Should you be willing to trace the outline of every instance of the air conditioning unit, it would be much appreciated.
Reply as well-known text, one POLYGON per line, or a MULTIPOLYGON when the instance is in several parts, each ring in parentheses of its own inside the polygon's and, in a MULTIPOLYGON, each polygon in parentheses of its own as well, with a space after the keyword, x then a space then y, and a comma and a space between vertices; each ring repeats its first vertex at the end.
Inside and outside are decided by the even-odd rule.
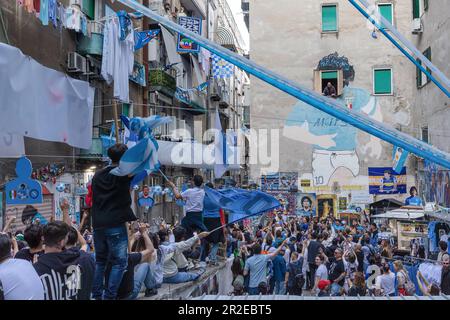
POLYGON ((412 23, 413 24, 412 28, 413 30, 411 31, 415 34, 422 33, 423 31, 422 27, 422 23, 421 18, 415 18, 412 23))
POLYGON ((156 92, 150 92, 149 95, 149 103, 152 104, 156 104, 154 105, 158 104, 158 93, 156 92))
POLYGON ((86 58, 75 52, 69 52, 68 54, 67 67, 68 72, 70 72, 77 73, 75 72, 85 73, 86 71, 86 58))
POLYGON ((89 77, 94 79, 100 78, 101 72, 101 66, 100 66, 96 63, 90 59, 86 59, 86 65, 85 70, 83 73, 83 75, 89 76, 89 77))

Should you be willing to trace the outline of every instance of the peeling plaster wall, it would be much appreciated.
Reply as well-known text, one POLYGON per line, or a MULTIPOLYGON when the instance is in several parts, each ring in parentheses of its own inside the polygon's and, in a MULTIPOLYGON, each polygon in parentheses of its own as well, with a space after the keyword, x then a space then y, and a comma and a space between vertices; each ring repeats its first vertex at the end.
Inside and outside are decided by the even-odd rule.
MULTIPOLYGON (((346 89, 353 88, 361 91, 367 101, 373 99, 375 106, 364 103, 358 107, 374 118, 404 130, 412 124, 412 114, 413 94, 415 86, 415 67, 382 35, 378 33, 378 39, 371 38, 373 27, 369 28, 365 19, 347 0, 323 1, 310 0, 294 1, 290 0, 264 1, 250 0, 251 28, 250 39, 252 60, 313 90, 314 80, 314 71, 322 58, 336 52, 341 57, 346 57, 356 73, 346 89), (393 73, 393 95, 383 96, 373 95, 373 68, 392 67, 393 73), (321 7, 323 3, 338 4, 338 33, 321 33, 321 7)), ((331 170, 329 164, 324 164, 331 156, 313 155, 324 148, 330 152, 336 149, 338 154, 328 183, 313 182, 323 189, 327 187, 332 190, 333 183, 337 182, 342 186, 355 186, 355 188, 368 189, 368 167, 388 167, 392 165, 392 146, 359 130, 350 128, 355 131, 354 141, 347 141, 351 148, 339 147, 331 148, 327 142, 336 138, 332 130, 328 132, 331 137, 321 137, 318 143, 326 146, 318 147, 317 142, 314 138, 305 138, 314 123, 309 123, 310 129, 293 131, 290 139, 283 135, 283 131, 290 130, 288 122, 303 117, 311 117, 311 110, 303 107, 295 111, 300 102, 257 79, 252 78, 251 129, 280 128, 279 152, 280 158, 279 171, 287 172, 291 171, 298 172, 300 179, 315 179, 315 172, 331 170)), ((411 40, 412 6, 411 1, 382 1, 394 3, 394 25, 411 40)), ((251 167, 251 178, 257 182, 261 173, 268 169, 254 163, 251 167)), ((407 167, 408 178, 408 187, 414 184, 415 170, 407 167)), ((338 146, 339 141, 334 140, 338 146)))

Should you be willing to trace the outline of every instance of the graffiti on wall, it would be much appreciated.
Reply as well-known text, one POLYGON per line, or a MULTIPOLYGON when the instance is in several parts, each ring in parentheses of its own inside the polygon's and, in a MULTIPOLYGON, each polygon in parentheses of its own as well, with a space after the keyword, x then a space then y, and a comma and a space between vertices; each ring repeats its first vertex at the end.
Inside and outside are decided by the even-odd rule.
MULTIPOLYGON (((283 131, 284 136, 293 140, 312 145, 313 147, 312 166, 314 186, 326 186, 338 168, 346 168, 353 177, 359 176, 360 161, 357 151, 357 139, 358 129, 303 102, 299 101, 288 116, 283 131)), ((355 70, 346 57, 340 56, 336 53, 325 57, 319 62, 318 69, 323 70, 331 70, 342 69, 344 76, 344 87, 341 95, 336 99, 347 106, 350 100, 353 110, 365 113, 378 120, 382 120, 381 109, 376 99, 366 90, 350 86, 350 81, 354 80, 355 70)), ((380 158, 382 149, 380 140, 372 137, 362 150, 363 154, 370 151, 370 157, 380 158)))

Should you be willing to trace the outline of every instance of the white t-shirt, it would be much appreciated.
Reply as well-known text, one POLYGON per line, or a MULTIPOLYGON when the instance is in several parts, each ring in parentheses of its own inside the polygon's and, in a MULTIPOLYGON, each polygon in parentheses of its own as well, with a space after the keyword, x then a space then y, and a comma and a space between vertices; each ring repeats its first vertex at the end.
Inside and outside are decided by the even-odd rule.
POLYGON ((317 269, 315 275, 316 278, 319 277, 319 281, 322 280, 328 280, 328 272, 326 266, 323 264, 321 264, 317 269))
POLYGON ((395 274, 391 272, 388 275, 384 274, 381 275, 376 278, 376 282, 375 287, 380 290, 382 290, 382 295, 387 295, 395 293, 395 274))
POLYGON ((185 207, 186 212, 199 212, 203 211, 203 206, 205 194, 205 192, 202 188, 194 187, 196 188, 191 188, 181 193, 181 195, 186 202, 185 207))
POLYGON ((5 300, 44 300, 44 292, 43 285, 37 273, 32 265, 29 261, 21 259, 9 259, 0 264, 0 279, 3 287, 5 300))

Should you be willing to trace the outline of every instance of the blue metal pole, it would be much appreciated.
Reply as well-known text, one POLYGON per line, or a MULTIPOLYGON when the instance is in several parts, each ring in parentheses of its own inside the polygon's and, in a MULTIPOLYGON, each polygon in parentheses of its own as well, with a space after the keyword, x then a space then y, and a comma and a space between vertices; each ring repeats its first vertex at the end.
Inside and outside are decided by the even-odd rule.
POLYGON ((121 3, 141 13, 164 26, 174 31, 182 34, 196 42, 201 46, 252 75, 262 80, 308 104, 359 129, 428 160, 450 169, 450 154, 442 151, 411 136, 401 132, 392 127, 377 121, 362 113, 348 108, 334 99, 325 97, 263 67, 211 41, 204 38, 161 16, 137 2, 133 0, 117 0, 121 3))
POLYGON ((419 63, 414 58, 411 54, 404 49, 385 29, 359 5, 357 4, 355 0, 349 0, 350 3, 363 15, 374 25, 378 28, 381 33, 393 44, 413 63, 423 72, 425 73, 428 78, 430 78, 450 99, 450 93, 431 73, 419 63))

